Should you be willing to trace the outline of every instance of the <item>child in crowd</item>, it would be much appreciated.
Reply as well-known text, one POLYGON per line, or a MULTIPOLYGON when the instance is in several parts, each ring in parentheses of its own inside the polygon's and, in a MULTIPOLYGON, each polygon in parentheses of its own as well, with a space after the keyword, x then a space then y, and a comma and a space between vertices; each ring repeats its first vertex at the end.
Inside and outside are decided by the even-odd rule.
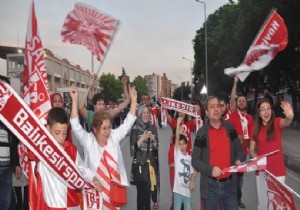
MULTIPOLYGON (((62 209, 67 209, 72 208, 72 210, 80 210, 80 205, 78 197, 76 190, 68 188, 65 184, 60 181, 52 172, 31 153, 29 157, 37 162, 37 192, 42 192, 37 198, 37 209, 57 210, 62 209)), ((69 121, 68 115, 64 109, 60 107, 54 107, 49 111, 47 123, 47 128, 50 133, 59 144, 75 163, 86 180, 92 183, 93 181, 96 182, 95 178, 92 172, 88 169, 84 168, 83 163, 78 153, 76 148, 70 141, 66 141, 67 134, 69 121)))
POLYGON ((190 191, 194 190, 195 186, 194 181, 198 173, 192 169, 191 162, 191 155, 187 151, 187 140, 186 136, 182 134, 181 127, 181 123, 183 119, 180 117, 177 119, 176 136, 174 152, 175 174, 174 185, 173 189, 174 203, 174 210, 180 210, 183 202, 184 210, 190 210, 191 206, 190 199, 190 191))

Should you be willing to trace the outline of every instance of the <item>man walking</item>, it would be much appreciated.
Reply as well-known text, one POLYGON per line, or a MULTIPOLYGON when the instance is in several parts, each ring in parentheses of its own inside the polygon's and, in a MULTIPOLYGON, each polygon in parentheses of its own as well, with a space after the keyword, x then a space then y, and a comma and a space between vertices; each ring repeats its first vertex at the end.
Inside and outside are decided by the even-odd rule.
POLYGON ((223 169, 236 164, 240 164, 243 159, 243 154, 240 141, 232 125, 225 121, 221 120, 221 116, 220 103, 217 97, 213 96, 209 96, 205 105, 205 110, 208 120, 209 121, 198 130, 196 137, 192 154, 192 165, 196 171, 201 173, 200 186, 200 193, 203 200, 205 210, 213 210, 217 209, 219 202, 224 210, 238 210, 238 205, 236 197, 236 178, 235 174, 227 173, 223 173, 223 169))

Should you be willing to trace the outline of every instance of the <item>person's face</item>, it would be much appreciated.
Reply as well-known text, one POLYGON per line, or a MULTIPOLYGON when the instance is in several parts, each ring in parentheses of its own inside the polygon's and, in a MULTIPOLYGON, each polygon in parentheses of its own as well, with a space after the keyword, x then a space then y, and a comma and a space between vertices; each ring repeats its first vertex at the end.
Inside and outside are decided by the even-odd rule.
POLYGON ((144 107, 144 108, 141 114, 141 118, 144 123, 148 123, 150 120, 150 113, 148 107, 144 107))
POLYGON ((60 145, 64 145, 63 144, 65 141, 67 136, 68 128, 68 124, 54 123, 52 126, 48 125, 47 124, 47 128, 50 133, 54 138, 60 145))
POLYGON ((150 97, 147 95, 143 95, 141 98, 141 103, 144 103, 150 105, 150 97))
POLYGON ((263 124, 267 124, 270 120, 272 115, 272 109, 270 104, 266 102, 265 102, 261 104, 259 108, 259 116, 261 119, 263 124))
POLYGON ((181 152, 181 153, 185 154, 186 153, 187 143, 186 144, 184 140, 179 140, 179 148, 181 152))
POLYGON ((104 100, 98 100, 96 104, 94 106, 94 111, 96 112, 100 111, 104 111, 105 109, 105 104, 104 100))
POLYGON ((220 107, 221 115, 224 116, 227 112, 228 111, 227 104, 226 105, 225 101, 220 101, 220 107))
POLYGON ((53 97, 52 103, 53 107, 63 107, 63 102, 61 97, 59 96, 61 95, 55 94, 53 97))
POLYGON ((213 98, 209 100, 207 106, 206 114, 209 120, 212 121, 220 121, 221 117, 220 103, 217 98, 213 98))
POLYGON ((97 140, 99 143, 99 141, 105 144, 106 145, 108 141, 111 131, 111 121, 109 119, 105 119, 107 120, 104 120, 101 126, 97 128, 92 128, 94 129, 94 133, 97 140))
POLYGON ((241 111, 245 111, 247 108, 247 102, 245 97, 244 96, 240 96, 237 100, 237 108, 241 111))
POLYGON ((186 115, 185 113, 181 112, 179 112, 178 115, 178 117, 180 117, 184 119, 186 115))

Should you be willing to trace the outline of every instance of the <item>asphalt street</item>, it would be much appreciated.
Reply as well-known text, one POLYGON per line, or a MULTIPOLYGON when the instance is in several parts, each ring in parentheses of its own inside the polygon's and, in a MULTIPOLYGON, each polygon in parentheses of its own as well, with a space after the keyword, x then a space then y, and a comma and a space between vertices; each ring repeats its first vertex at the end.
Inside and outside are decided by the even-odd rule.
MULTIPOLYGON (((169 127, 164 127, 158 130, 159 139, 160 143, 159 155, 160 167, 160 178, 161 182, 160 191, 160 210, 169 210, 171 202, 171 193, 169 177, 168 158, 169 143, 170 139, 171 131, 169 127)), ((243 199, 247 210, 257 210, 257 200, 255 178, 255 174, 252 172, 244 174, 243 199)), ((126 137, 121 143, 121 147, 123 154, 128 177, 130 177, 130 171, 132 158, 130 157, 129 138, 130 137, 126 137)), ((300 176, 298 173, 288 170, 288 174, 286 180, 286 184, 299 194, 300 194, 300 176)), ((136 187, 132 184, 127 191, 128 203, 122 210, 136 210, 136 187)), ((199 180, 200 176, 198 176, 196 180, 196 190, 192 193, 191 198, 191 210, 200 210, 200 195, 199 180)), ((297 209, 300 209, 300 200, 296 198, 297 209)))

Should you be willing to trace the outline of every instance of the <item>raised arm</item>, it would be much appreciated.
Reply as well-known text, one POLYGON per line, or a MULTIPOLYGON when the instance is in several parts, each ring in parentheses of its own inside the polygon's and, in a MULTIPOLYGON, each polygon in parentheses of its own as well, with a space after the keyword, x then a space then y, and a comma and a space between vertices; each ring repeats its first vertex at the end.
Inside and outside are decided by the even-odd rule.
POLYGON ((124 94, 124 102, 122 102, 122 103, 118 105, 118 107, 110 111, 111 116, 114 117, 116 116, 126 108, 130 102, 130 96, 128 90, 127 82, 128 80, 128 76, 124 75, 122 78, 122 82, 124 94))
POLYGON ((72 99, 72 106, 71 113, 70 117, 71 119, 78 118, 78 104, 77 106, 78 98, 78 91, 76 86, 74 85, 73 84, 70 88, 70 95, 72 99))
POLYGON ((82 116, 84 120, 87 120, 88 116, 88 111, 85 106, 85 102, 87 101, 88 96, 91 89, 94 85, 94 79, 93 79, 89 81, 88 87, 86 91, 85 95, 83 99, 80 103, 79 106, 79 111, 82 116))
POLYGON ((237 84, 239 80, 239 79, 236 75, 234 78, 234 82, 232 88, 230 98, 230 110, 232 110, 232 111, 236 109, 236 96, 237 88, 237 84))
POLYGON ((175 146, 176 150, 178 149, 179 145, 179 138, 181 131, 181 126, 180 126, 183 119, 184 118, 178 117, 180 118, 177 118, 176 133, 175 142, 175 146))
POLYGON ((290 125, 293 119, 294 115, 293 109, 289 103, 289 102, 283 100, 281 103, 281 108, 283 109, 283 113, 285 116, 285 118, 282 118, 280 121, 280 126, 281 128, 286 127, 290 125))

